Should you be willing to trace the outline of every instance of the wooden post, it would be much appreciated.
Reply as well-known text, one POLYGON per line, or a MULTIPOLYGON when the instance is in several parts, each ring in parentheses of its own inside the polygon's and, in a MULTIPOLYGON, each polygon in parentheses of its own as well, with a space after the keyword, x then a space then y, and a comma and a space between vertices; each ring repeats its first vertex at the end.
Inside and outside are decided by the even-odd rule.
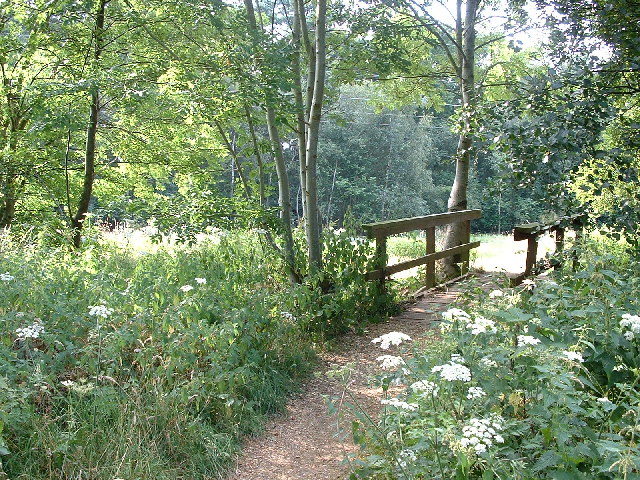
MULTIPOLYGON (((427 289, 435 287, 436 283, 435 268, 435 260, 431 260, 426 263, 426 278, 425 285, 427 289)), ((427 228, 425 231, 426 241, 426 255, 430 254, 435 253, 435 232, 436 226, 427 228)))
POLYGON ((530 275, 533 271, 536 263, 537 257, 537 250, 538 244, 537 233, 532 233, 528 238, 528 245, 526 261, 526 266, 524 274, 525 277, 530 275))
POLYGON ((377 263, 376 267, 380 269, 382 274, 379 280, 380 288, 381 293, 386 293, 386 274, 385 270, 387 265, 388 258, 387 260, 386 245, 387 237, 384 235, 376 237, 376 253, 377 263))
MULTIPOLYGON (((559 225, 555 229, 555 243, 556 255, 560 255, 562 253, 564 246, 564 228, 559 225)), ((559 258, 553 266, 556 271, 561 267, 562 263, 559 258)))
MULTIPOLYGON (((470 263, 470 252, 468 249, 465 253, 461 254, 460 259, 462 263, 461 266, 461 275, 465 275, 469 271, 470 263)), ((471 220, 467 220, 463 222, 463 227, 464 243, 470 243, 471 220)))

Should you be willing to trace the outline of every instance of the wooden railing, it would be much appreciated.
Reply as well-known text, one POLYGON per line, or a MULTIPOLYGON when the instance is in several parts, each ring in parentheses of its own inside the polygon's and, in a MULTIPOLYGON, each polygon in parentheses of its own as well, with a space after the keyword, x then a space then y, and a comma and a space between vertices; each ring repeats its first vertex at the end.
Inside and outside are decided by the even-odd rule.
POLYGON ((426 264, 426 272, 425 285, 427 289, 436 286, 435 261, 456 255, 462 264, 462 274, 468 273, 469 264, 469 251, 479 246, 481 242, 470 242, 470 225, 472 220, 481 217, 481 210, 464 210, 456 212, 445 213, 367 224, 362 226, 368 237, 376 240, 376 256, 378 260, 378 269, 366 273, 367 280, 378 280, 384 290, 386 278, 392 274, 418 266, 426 264), (416 230, 424 230, 426 239, 426 255, 410 260, 387 266, 388 259, 386 251, 387 238, 392 235, 409 232, 416 230), (464 244, 437 252, 435 251, 436 243, 436 227, 459 222, 463 223, 464 244))
MULTIPOLYGON (((511 279, 512 285, 518 285, 527 277, 538 272, 537 266, 538 240, 541 235, 547 232, 555 234, 555 251, 558 253, 562 252, 564 245, 565 230, 570 229, 576 231, 576 240, 580 239, 582 235, 582 230, 586 222, 586 215, 580 214, 561 218, 550 224, 534 223, 521 225, 514 227, 514 241, 520 241, 527 240, 528 242, 525 270, 523 273, 511 279)), ((561 264, 560 260, 555 260, 551 265, 556 269, 560 268, 561 264)))

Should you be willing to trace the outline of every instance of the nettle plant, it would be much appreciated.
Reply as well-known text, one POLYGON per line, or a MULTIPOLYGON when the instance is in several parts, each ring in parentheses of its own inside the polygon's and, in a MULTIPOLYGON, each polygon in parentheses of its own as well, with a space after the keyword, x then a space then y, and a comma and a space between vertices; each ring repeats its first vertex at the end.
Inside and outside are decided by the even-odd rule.
POLYGON ((385 393, 381 420, 374 424, 362 413, 353 425, 353 436, 363 451, 352 463, 358 467, 350 478, 437 479, 639 479, 640 465, 639 433, 640 321, 637 305, 638 282, 604 268, 605 262, 592 262, 589 272, 535 285, 532 281, 512 291, 495 290, 469 299, 469 305, 444 311, 439 329, 428 342, 428 348, 416 344, 409 350, 397 345, 410 339, 397 331, 375 340, 386 352, 378 358, 382 372, 377 378, 385 393))

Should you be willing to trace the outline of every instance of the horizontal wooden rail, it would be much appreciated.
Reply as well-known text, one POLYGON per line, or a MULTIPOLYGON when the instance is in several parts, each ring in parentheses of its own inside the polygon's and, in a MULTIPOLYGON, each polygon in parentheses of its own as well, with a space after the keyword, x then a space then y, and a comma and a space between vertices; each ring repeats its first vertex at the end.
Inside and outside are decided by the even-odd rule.
POLYGON ((426 289, 436 286, 435 261, 452 256, 456 256, 456 263, 462 263, 462 273, 468 272, 469 254, 470 250, 479 246, 481 242, 470 242, 470 221, 481 217, 481 210, 463 210, 463 211, 443 213, 362 225, 369 238, 375 239, 376 245, 377 269, 366 273, 366 280, 378 280, 384 290, 385 280, 389 275, 415 267, 426 264, 426 289), (409 232, 416 230, 424 230, 426 239, 426 255, 393 265, 387 265, 386 240, 391 235, 409 232), (437 226, 447 225, 452 223, 463 223, 463 244, 439 252, 435 252, 435 230, 437 226))
MULTIPOLYGON (((480 246, 481 242, 477 241, 477 242, 468 243, 455 247, 447 249, 411 260, 388 266, 384 270, 384 274, 391 275, 418 266, 423 265, 430 261, 435 261, 457 254, 465 252, 480 246)), ((383 274, 381 269, 369 272, 367 272, 366 277, 367 280, 377 280, 381 278, 383 274)))
POLYGON ((375 238, 383 236, 390 236, 395 234, 404 233, 416 230, 423 230, 430 227, 440 226, 452 223, 474 220, 481 217, 481 210, 463 210, 456 212, 450 212, 395 220, 368 224, 362 226, 369 238, 375 238))

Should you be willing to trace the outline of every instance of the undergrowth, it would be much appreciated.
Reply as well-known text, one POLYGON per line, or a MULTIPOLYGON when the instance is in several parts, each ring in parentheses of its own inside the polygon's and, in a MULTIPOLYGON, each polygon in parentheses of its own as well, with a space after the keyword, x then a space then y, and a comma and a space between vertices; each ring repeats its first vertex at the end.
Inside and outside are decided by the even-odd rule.
POLYGON ((365 246, 353 246, 349 237, 329 234, 325 258, 333 290, 321 291, 317 277, 293 288, 286 282, 278 259, 262 249, 258 235, 221 233, 194 246, 161 246, 149 254, 97 239, 80 251, 0 237, 0 319, 2 323, 0 353, 0 478, 23 479, 220 479, 238 451, 241 436, 260 432, 265 416, 278 411, 312 365, 314 349, 326 337, 349 329, 385 310, 387 305, 369 294, 371 286, 358 283, 370 257, 365 246))

